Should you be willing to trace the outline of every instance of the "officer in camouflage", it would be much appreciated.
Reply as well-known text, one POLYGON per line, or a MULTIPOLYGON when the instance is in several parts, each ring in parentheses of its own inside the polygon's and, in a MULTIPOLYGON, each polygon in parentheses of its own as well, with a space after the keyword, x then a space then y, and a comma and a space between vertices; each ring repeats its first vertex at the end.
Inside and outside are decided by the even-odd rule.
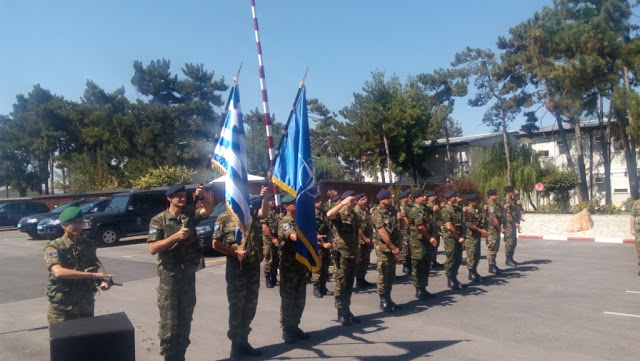
MULTIPOLYGON (((640 267, 640 200, 636 200, 633 204, 631 213, 630 222, 631 234, 635 236, 635 244, 637 252, 638 260, 638 264, 640 267)), ((640 272, 638 272, 638 276, 640 276, 640 272)))
POLYGON ((229 361, 240 360, 241 355, 258 356, 262 354, 248 343, 248 336, 251 330, 250 326, 256 312, 259 290, 260 266, 263 256, 262 222, 255 218, 263 219, 269 212, 269 197, 265 197, 268 188, 263 186, 260 193, 262 197, 261 208, 256 210, 251 204, 251 221, 246 230, 246 236, 239 247, 236 241, 236 223, 233 219, 233 215, 226 211, 220 214, 215 222, 212 245, 213 249, 227 256, 226 265, 227 296, 229 304, 229 330, 227 334, 232 343, 229 361))
POLYGON ((355 273, 356 261, 358 257, 359 244, 360 224, 359 218, 357 214, 354 210, 356 203, 354 195, 355 191, 349 190, 343 193, 341 197, 341 201, 327 212, 327 218, 331 221, 333 234, 334 256, 334 278, 335 286, 334 290, 335 298, 335 304, 338 316, 338 322, 346 326, 361 322, 350 312, 350 306, 355 273))
POLYGON ((416 289, 415 297, 420 300, 425 300, 433 296, 426 289, 428 282, 432 257, 432 253, 437 242, 433 236, 432 219, 430 212, 426 205, 427 199, 426 194, 421 188, 413 192, 414 203, 408 214, 408 235, 412 268, 412 274, 413 284, 416 289))
POLYGON ((444 242, 446 256, 445 271, 448 281, 447 285, 451 289, 456 290, 460 289, 461 285, 457 279, 458 270, 462 260, 462 255, 465 239, 463 236, 463 221, 462 208, 458 206, 457 195, 456 191, 450 190, 445 193, 444 198, 448 201, 442 211, 442 217, 444 225, 442 237, 444 242))
POLYGON ((312 282, 314 286, 313 294, 317 298, 323 298, 325 294, 332 296, 333 292, 329 291, 326 287, 326 283, 329 275, 330 255, 330 251, 332 248, 330 233, 330 223, 323 208, 323 203, 319 193, 315 197, 315 215, 317 228, 318 250, 318 269, 312 275, 312 282))
POLYGON ((360 220, 359 247, 358 258, 356 262, 356 269, 355 273, 356 281, 356 286, 360 289, 366 289, 374 285, 365 279, 367 270, 370 263, 370 254, 373 246, 372 235, 372 231, 370 221, 370 213, 367 208, 367 203, 368 199, 364 193, 360 193, 355 196, 356 200, 356 206, 353 210, 357 213, 360 220))
POLYGON ((488 232, 487 239, 487 260, 489 267, 488 272, 492 274, 500 274, 502 270, 496 266, 496 256, 500 247, 500 234, 505 232, 502 226, 502 209, 496 202, 498 197, 496 189, 489 189, 486 193, 488 198, 487 207, 488 220, 487 221, 488 232))
POLYGON ((441 237, 442 223, 441 208, 437 200, 437 197, 435 191, 429 191, 426 193, 427 199, 427 203, 426 205, 430 210, 432 217, 432 224, 433 232, 432 236, 436 239, 437 244, 433 247, 432 254, 432 268, 436 269, 443 268, 443 264, 437 262, 437 255, 441 237))
POLYGON ((64 235, 50 242, 44 249, 44 257, 49 273, 48 283, 46 289, 46 294, 49 300, 49 307, 47 317, 49 324, 76 319, 94 316, 94 296, 99 286, 100 290, 108 290, 111 285, 107 282, 113 275, 96 271, 102 266, 96 255, 96 246, 94 242, 80 236, 83 219, 82 211, 77 207, 68 207, 61 212, 58 218, 64 231, 64 235))
POLYGON ((506 258, 505 263, 507 266, 516 267, 519 265, 514 261, 513 257, 517 244, 517 230, 520 226, 516 222, 518 212, 518 206, 514 198, 515 196, 514 188, 511 186, 507 186, 504 188, 505 194, 505 200, 504 204, 505 216, 504 221, 505 237, 504 235, 505 243, 505 254, 506 258))
POLYGON ((277 270, 279 262, 278 251, 277 229, 279 218, 279 214, 275 206, 274 196, 272 194, 268 196, 268 202, 269 212, 266 217, 260 219, 262 229, 263 245, 264 266, 265 286, 268 288, 273 288, 277 283, 277 270))
MULTIPOLYGON (((411 197, 412 191, 410 188, 403 191, 398 194, 398 199, 400 200, 399 209, 405 216, 404 224, 408 224, 408 219, 406 218, 412 206, 411 197)), ((407 237, 402 237, 401 247, 401 251, 404 261, 402 271, 406 274, 411 274, 411 267, 412 265, 411 260, 410 249, 407 237)))
POLYGON ((282 198, 282 203, 287 213, 279 222, 278 229, 278 239, 280 246, 279 250, 280 262, 280 280, 281 314, 280 323, 283 330, 282 337, 286 344, 290 344, 295 343, 299 340, 309 339, 309 335, 305 333, 298 327, 304 310, 306 298, 306 280, 307 268, 301 263, 296 258, 295 244, 298 240, 296 230, 295 209, 296 211, 295 197, 287 195, 282 198))
POLYGON ((478 199, 477 194, 469 194, 465 197, 468 203, 464 210, 467 223, 467 231, 465 243, 465 249, 467 256, 467 267, 469 272, 468 279, 473 282, 479 282, 484 280, 477 272, 477 267, 481 257, 480 250, 480 241, 481 237, 487 237, 488 233, 487 231, 483 229, 484 221, 483 213, 477 207, 477 203, 478 199))
POLYGON ((208 218, 213 208, 210 202, 203 198, 204 187, 199 184, 194 193, 195 200, 200 202, 201 208, 187 207, 187 195, 184 185, 173 185, 165 192, 170 208, 151 218, 148 239, 150 254, 158 255, 157 268, 160 281, 157 291, 158 295, 157 301, 160 315, 159 333, 161 353, 167 361, 182 361, 190 341, 189 337, 193 312, 196 304, 195 274, 201 262, 202 254, 197 240, 195 227, 199 221, 208 218))
POLYGON ((391 206, 391 192, 387 189, 381 189, 376 196, 380 203, 374 208, 371 217, 371 222, 373 226, 377 231, 375 239, 375 247, 377 260, 378 280, 377 284, 381 310, 389 313, 402 308, 391 300, 391 295, 392 286, 396 273, 396 260, 403 261, 403 257, 399 248, 402 236, 400 232, 405 226, 404 222, 405 216, 402 212, 397 212, 395 208, 391 206))

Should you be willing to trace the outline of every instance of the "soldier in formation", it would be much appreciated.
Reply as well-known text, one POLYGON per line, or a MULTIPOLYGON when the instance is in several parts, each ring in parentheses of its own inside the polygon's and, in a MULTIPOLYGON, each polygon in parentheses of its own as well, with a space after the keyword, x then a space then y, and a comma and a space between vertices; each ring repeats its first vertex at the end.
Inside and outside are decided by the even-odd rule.
POLYGON ((415 297, 420 300, 426 300, 432 296, 426 289, 430 272, 430 268, 433 257, 432 254, 437 244, 436 240, 433 236, 432 219, 433 215, 431 210, 426 206, 427 198, 423 190, 419 189, 413 192, 414 203, 409 211, 408 218, 408 242, 410 250, 412 277, 413 284, 416 289, 415 297))
MULTIPOLYGON (((400 200, 399 207, 399 211, 405 215, 404 223, 407 224, 408 222, 407 216, 412 205, 411 197, 412 191, 410 188, 403 191, 398 194, 398 199, 400 200)), ((401 252, 404 260, 402 269, 403 273, 407 274, 411 274, 411 264, 410 249, 407 237, 404 237, 404 232, 401 243, 401 252)))
POLYGON ((429 191, 426 193, 427 199, 427 207, 431 210, 432 218, 433 236, 436 240, 436 244, 433 248, 432 253, 432 269, 438 269, 443 268, 443 265, 437 261, 437 256, 438 250, 440 243, 441 234, 443 225, 442 220, 441 208, 438 202, 437 197, 435 191, 429 191))
POLYGON ((467 232, 465 236, 465 249, 467 257, 468 279, 473 282, 479 282, 484 279, 477 272, 477 268, 480 258, 480 242, 482 237, 487 237, 488 233, 484 229, 484 214, 477 207, 477 194, 469 194, 465 197, 468 203, 465 210, 465 217, 467 232))
POLYGON ((450 190, 444 194, 444 198, 448 201, 442 211, 442 217, 444 225, 442 236, 444 243, 446 256, 445 271, 448 281, 447 286, 451 289, 456 290, 460 289, 461 285, 457 279, 458 270, 461 264, 462 259, 462 255, 465 239, 463 231, 463 222, 462 209, 458 203, 460 194, 450 190))
POLYGON ((269 211, 266 217, 260 219, 262 231, 264 265, 265 286, 268 288, 273 288, 277 283, 277 274, 279 262, 278 251, 277 227, 280 216, 275 206, 274 196, 270 194, 267 198, 269 211))
POLYGON ((373 245, 372 234, 372 230, 370 220, 370 213, 367 207, 367 197, 363 192, 355 196, 356 200, 356 205, 354 210, 358 215, 360 220, 359 245, 358 258, 356 262, 356 286, 360 289, 366 289, 373 286, 374 284, 367 281, 365 277, 370 263, 370 256, 373 245))
POLYGON ((486 193, 488 198, 487 207, 487 233, 488 231, 487 240, 487 260, 489 267, 488 272, 492 274, 501 274, 501 269, 496 266, 496 256, 500 247, 500 235, 505 232, 503 227, 502 229, 503 215, 503 207, 500 207, 496 202, 498 198, 497 191, 494 189, 489 189, 486 193))
POLYGON ((323 208, 323 203, 319 193, 315 197, 315 216, 317 229, 318 249, 318 256, 319 266, 317 271, 313 272, 312 279, 313 287, 313 293, 316 298, 322 298, 326 295, 333 296, 333 292, 329 291, 326 286, 329 277, 330 253, 331 249, 333 248, 331 236, 330 223, 323 208))

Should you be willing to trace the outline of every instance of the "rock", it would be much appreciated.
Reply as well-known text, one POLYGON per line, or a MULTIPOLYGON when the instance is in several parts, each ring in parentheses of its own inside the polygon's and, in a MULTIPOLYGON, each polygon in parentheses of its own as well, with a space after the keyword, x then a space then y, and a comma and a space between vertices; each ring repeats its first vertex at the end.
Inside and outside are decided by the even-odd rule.
POLYGON ((566 232, 575 232, 586 231, 592 229, 594 224, 593 220, 588 210, 586 208, 580 212, 576 214, 576 216, 570 219, 565 229, 566 232))

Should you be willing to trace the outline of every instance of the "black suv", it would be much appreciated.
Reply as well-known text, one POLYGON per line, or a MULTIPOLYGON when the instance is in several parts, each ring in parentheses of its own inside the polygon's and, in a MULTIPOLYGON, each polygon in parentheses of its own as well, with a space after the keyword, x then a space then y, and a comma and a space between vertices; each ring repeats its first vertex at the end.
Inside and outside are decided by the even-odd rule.
POLYGON ((104 212, 90 214, 84 215, 83 229, 82 234, 86 237, 97 241, 108 246, 117 244, 121 238, 148 234, 150 220, 159 213, 168 208, 168 202, 165 194, 166 190, 149 190, 147 191, 134 191, 126 193, 120 193, 113 195, 104 212))
POLYGON ((39 237, 37 230, 37 226, 39 222, 46 218, 50 218, 57 219, 62 211, 67 208, 73 206, 80 206, 88 202, 85 199, 68 202, 57 206, 51 212, 35 214, 24 217, 20 220, 17 226, 19 231, 26 233, 33 239, 38 239, 39 237))
POLYGON ((5 203, 0 204, 0 226, 8 226, 15 227, 21 218, 33 214, 48 212, 49 208, 42 202, 23 201, 8 201, 5 203))

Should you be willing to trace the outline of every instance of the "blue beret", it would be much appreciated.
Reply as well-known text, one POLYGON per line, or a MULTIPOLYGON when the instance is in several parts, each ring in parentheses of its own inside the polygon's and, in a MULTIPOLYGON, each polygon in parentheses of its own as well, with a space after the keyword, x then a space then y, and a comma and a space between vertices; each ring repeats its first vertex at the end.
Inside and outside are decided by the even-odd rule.
POLYGON ((382 189, 377 193, 376 198, 380 200, 388 198, 391 198, 391 194, 389 190, 387 189, 382 189))
POLYGON ((68 207, 62 211, 58 218, 60 222, 64 223, 68 222, 73 219, 82 218, 83 216, 81 209, 78 207, 71 206, 73 207, 68 207))
POLYGON ((446 198, 447 199, 452 197, 455 196, 456 192, 454 190, 450 190, 448 191, 444 194, 444 198, 446 198))
POLYGON ((474 200, 476 199, 478 195, 474 193, 466 195, 466 200, 474 200))
POLYGON ((170 186, 167 190, 165 194, 167 196, 171 196, 181 191, 185 191, 185 186, 180 184, 177 184, 170 186))
POLYGON ((427 198, 428 197, 436 196, 436 195, 435 191, 428 191, 426 194, 427 198))
POLYGON ((494 189, 491 189, 487 190, 486 194, 489 196, 492 195, 497 195, 497 191, 494 189))
POLYGON ((342 193, 344 194, 341 195, 341 199, 346 199, 346 198, 355 194, 355 191, 351 190, 348 190, 342 193))
POLYGON ((361 198, 366 197, 364 193, 360 193, 356 195, 355 196, 356 201, 359 201, 361 198))
POLYGON ((332 202, 336 202, 340 200, 340 195, 337 195, 331 199, 332 202))
POLYGON ((510 192, 514 191, 514 187, 512 186, 505 186, 504 189, 505 192, 510 192))
POLYGON ((417 189, 415 190, 414 190, 412 195, 414 199, 415 198, 420 197, 424 192, 424 190, 422 189, 417 189))
POLYGON ((399 192, 398 198, 401 199, 406 197, 412 193, 412 191, 410 188, 405 190, 400 193, 399 192))
POLYGON ((458 192, 457 193, 456 191, 455 196, 459 198, 463 198, 462 193, 458 192))
POLYGON ((297 199, 293 196, 288 194, 284 196, 281 201, 282 204, 285 204, 294 202, 297 199))

